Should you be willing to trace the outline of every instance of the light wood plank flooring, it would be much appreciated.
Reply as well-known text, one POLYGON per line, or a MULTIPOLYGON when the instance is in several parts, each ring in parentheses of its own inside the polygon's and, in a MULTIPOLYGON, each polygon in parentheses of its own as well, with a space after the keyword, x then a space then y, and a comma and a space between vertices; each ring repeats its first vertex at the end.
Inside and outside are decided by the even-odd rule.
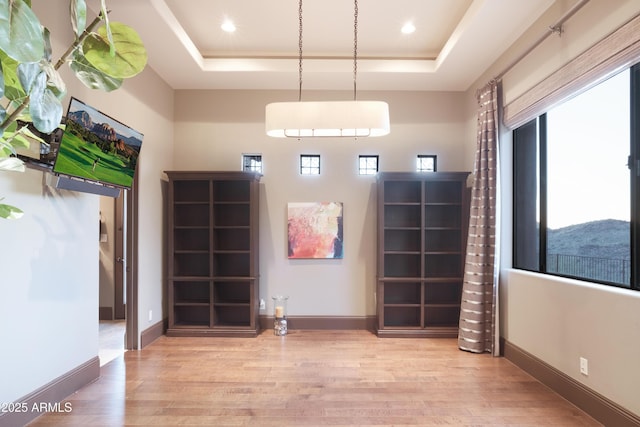
POLYGON ((99 323, 99 352, 100 366, 102 366, 122 355, 125 351, 125 345, 124 341, 126 324, 125 320, 101 320, 99 323))
POLYGON ((411 339, 379 338, 366 331, 293 331, 283 338, 267 330, 256 338, 160 338, 141 351, 127 352, 102 368, 101 378, 68 398, 72 406, 71 413, 47 414, 34 421, 31 426, 155 426, 192 425, 219 426, 421 426, 444 425, 471 426, 599 426, 594 420, 505 359, 459 351, 455 339, 411 339))

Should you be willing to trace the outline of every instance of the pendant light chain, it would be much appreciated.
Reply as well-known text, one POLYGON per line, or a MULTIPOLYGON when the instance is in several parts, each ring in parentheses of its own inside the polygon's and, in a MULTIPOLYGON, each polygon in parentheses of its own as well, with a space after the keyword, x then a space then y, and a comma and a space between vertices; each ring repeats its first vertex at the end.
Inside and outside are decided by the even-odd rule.
MULTIPOLYGON (((357 96, 357 70, 358 72, 357 64, 358 42, 358 0, 354 0, 354 29, 353 78, 353 99, 356 100, 357 96)), ((303 9, 302 0, 299 0, 298 14, 299 26, 299 40, 298 44, 299 54, 298 64, 299 80, 299 88, 298 101, 301 101, 302 85, 303 59, 303 18, 302 13, 303 9)))
POLYGON ((358 1, 354 0, 354 57, 353 80, 353 84, 354 92, 353 96, 355 102, 356 98, 357 88, 356 84, 357 74, 357 59, 358 37, 358 1))
POLYGON ((298 43, 299 51, 299 92, 298 101, 301 101, 302 85, 302 71, 303 67, 302 65, 303 59, 303 55, 302 51, 303 47, 303 29, 302 6, 302 0, 299 0, 298 16, 299 22, 299 45, 298 43))
POLYGON ((357 84, 358 26, 358 0, 354 0, 354 15, 353 80, 353 101, 317 101, 305 102, 301 101, 302 96, 303 48, 303 0, 298 0, 299 38, 298 50, 299 58, 298 68, 299 76, 299 86, 298 101, 290 102, 273 102, 266 105, 265 110, 265 131, 269 137, 288 138, 345 138, 377 137, 386 135, 390 133, 389 114, 389 108, 387 102, 379 101, 357 101, 357 84))

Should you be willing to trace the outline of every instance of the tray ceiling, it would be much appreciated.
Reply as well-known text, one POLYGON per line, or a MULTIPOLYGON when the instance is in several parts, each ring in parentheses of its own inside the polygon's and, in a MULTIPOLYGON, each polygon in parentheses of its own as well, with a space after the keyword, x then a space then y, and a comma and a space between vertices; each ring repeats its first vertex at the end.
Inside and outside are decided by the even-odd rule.
MULTIPOLYGON (((108 0, 111 20, 127 23, 139 32, 148 51, 150 66, 174 89, 298 89, 298 0, 108 0), (220 29, 225 20, 231 20, 237 29, 230 34, 220 29)), ((358 90, 428 90, 465 91, 555 0, 359 0, 357 83, 358 90), (406 22, 415 25, 415 32, 403 35, 401 28, 406 22)), ((305 0, 303 4, 303 89, 348 90, 353 89, 354 4, 346 0, 305 0)))

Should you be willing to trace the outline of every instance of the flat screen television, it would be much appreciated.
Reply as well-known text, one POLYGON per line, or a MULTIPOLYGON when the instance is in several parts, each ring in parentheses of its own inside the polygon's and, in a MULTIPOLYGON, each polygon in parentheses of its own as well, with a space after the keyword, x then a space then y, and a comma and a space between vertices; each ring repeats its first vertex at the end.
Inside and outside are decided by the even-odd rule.
POLYGON ((66 175, 123 188, 131 188, 144 136, 139 132, 77 99, 72 97, 69 104, 66 119, 66 125, 60 143, 53 169, 54 173, 66 175))

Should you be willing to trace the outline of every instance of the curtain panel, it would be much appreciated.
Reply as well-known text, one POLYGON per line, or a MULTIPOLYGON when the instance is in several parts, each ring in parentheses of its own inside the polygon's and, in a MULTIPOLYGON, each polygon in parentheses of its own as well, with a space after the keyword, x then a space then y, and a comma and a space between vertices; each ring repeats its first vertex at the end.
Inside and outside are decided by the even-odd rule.
POLYGON ((490 352, 495 356, 499 355, 497 313, 498 282, 497 265, 497 219, 498 153, 497 149, 498 127, 498 82, 492 81, 478 92, 477 145, 470 205, 470 214, 458 336, 458 346, 462 350, 478 353, 490 352))

